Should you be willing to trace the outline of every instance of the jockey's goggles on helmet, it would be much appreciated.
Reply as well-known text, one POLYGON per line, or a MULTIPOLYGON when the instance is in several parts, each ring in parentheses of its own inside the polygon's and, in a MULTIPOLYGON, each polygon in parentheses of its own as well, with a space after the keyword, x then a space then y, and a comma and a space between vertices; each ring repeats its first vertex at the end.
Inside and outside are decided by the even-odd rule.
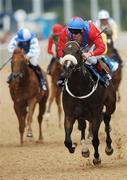
POLYGON ((76 34, 81 34, 82 32, 82 30, 80 29, 69 29, 71 28, 67 29, 73 34, 78 35, 76 34))

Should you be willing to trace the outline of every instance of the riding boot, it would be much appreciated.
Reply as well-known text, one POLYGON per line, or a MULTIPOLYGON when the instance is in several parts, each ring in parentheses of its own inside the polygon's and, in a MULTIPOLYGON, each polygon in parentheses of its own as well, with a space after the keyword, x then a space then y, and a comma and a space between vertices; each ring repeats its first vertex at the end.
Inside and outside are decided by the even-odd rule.
POLYGON ((112 73, 117 70, 118 66, 119 66, 118 61, 117 63, 114 59, 107 57, 109 56, 103 56, 101 57, 101 61, 103 61, 108 67, 111 72, 112 73))
POLYGON ((65 79, 66 79, 65 73, 61 73, 59 78, 57 82, 58 87, 60 87, 60 88, 64 87, 65 83, 65 79))
POLYGON ((104 84, 105 87, 109 86, 110 82, 111 78, 112 79, 110 74, 108 73, 110 72, 109 67, 102 61, 100 60, 99 59, 95 65, 96 68, 98 72, 101 76, 103 78, 104 84))
POLYGON ((50 62, 47 68, 47 74, 51 75, 51 70, 52 66, 55 61, 55 57, 52 57, 50 62))
POLYGON ((31 63, 30 66, 34 71, 37 76, 37 78, 38 78, 41 90, 47 91, 45 90, 47 90, 46 83, 46 82, 43 76, 42 71, 39 65, 35 66, 34 67, 31 63))

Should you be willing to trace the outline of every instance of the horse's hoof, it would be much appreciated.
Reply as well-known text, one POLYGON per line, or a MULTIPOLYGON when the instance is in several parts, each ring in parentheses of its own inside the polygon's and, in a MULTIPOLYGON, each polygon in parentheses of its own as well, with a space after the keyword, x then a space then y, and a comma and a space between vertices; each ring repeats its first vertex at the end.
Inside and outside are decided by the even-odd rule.
POLYGON ((29 138, 33 138, 33 134, 32 133, 28 133, 27 136, 29 138))
POLYGON ((70 153, 74 153, 77 145, 78 144, 74 143, 71 148, 68 148, 70 153))
POLYGON ((86 151, 82 151, 82 156, 86 158, 88 158, 90 155, 90 151, 88 150, 89 151, 84 152, 86 151))
POLYGON ((45 121, 49 121, 50 115, 50 113, 48 111, 44 116, 45 121))
POLYGON ((37 140, 36 143, 39 144, 43 144, 43 140, 41 139, 42 140, 37 140))
POLYGON ((108 155, 112 155, 113 153, 113 148, 110 148, 106 147, 105 149, 105 153, 108 155))
POLYGON ((94 158, 93 160, 93 164, 96 165, 96 166, 101 164, 101 159, 99 158, 94 158))

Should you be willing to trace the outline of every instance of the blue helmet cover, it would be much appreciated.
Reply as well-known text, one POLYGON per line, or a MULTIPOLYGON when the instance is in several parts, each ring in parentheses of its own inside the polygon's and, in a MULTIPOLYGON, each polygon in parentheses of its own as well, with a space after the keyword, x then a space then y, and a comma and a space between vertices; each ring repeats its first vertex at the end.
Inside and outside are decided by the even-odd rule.
POLYGON ((17 35, 16 41, 17 39, 18 42, 22 42, 29 41, 35 37, 35 33, 29 31, 30 33, 28 37, 26 37, 24 33, 26 29, 21 29, 17 32, 16 36, 17 35))
POLYGON ((68 29, 78 29, 82 30, 84 27, 84 20, 80 17, 76 17, 78 16, 71 18, 69 22, 67 24, 68 29))

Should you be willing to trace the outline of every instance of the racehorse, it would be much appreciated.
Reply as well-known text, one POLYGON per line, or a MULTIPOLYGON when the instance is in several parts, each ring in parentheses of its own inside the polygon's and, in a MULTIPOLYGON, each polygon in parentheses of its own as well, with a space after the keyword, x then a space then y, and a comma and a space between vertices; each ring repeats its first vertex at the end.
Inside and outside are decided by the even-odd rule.
POLYGON ((123 62, 117 50, 114 46, 114 41, 113 43, 112 35, 108 34, 106 34, 107 38, 107 55, 111 58, 117 62, 118 62, 119 65, 117 70, 113 73, 112 80, 117 96, 117 100, 119 103, 120 99, 120 95, 119 88, 122 78, 122 64, 123 62))
POLYGON ((78 120, 79 128, 81 131, 82 157, 88 157, 90 153, 88 148, 85 143, 85 136, 86 120, 91 123, 93 137, 92 142, 94 149, 94 156, 93 163, 96 165, 101 163, 100 155, 98 151, 99 143, 98 133, 102 118, 104 119, 106 136, 106 146, 105 151, 107 155, 111 155, 113 153, 113 149, 111 145, 112 141, 110 135, 110 124, 111 116, 114 112, 116 107, 116 94, 113 87, 112 83, 106 88, 98 82, 99 78, 95 81, 86 66, 81 57, 81 52, 79 44, 74 41, 71 41, 66 43, 64 50, 64 56, 61 62, 62 66, 63 65, 66 76, 65 86, 63 90, 62 103, 63 103, 64 115, 65 140, 64 143, 68 149, 70 153, 75 153, 76 144, 72 142, 71 136, 74 124, 76 120, 78 120), (105 105, 106 109, 102 115, 102 110, 105 105))
POLYGON ((55 100, 57 105, 58 111, 58 119, 60 129, 62 125, 61 124, 61 115, 62 111, 61 102, 61 91, 62 93, 61 87, 60 89, 57 85, 58 78, 60 75, 62 71, 62 69, 61 64, 58 62, 57 57, 52 65, 51 72, 51 86, 50 95, 48 103, 47 114, 46 113, 47 117, 47 121, 48 119, 48 118, 50 115, 51 110, 51 106, 53 102, 54 98, 55 100))
MULTIPOLYGON (((12 75, 12 79, 9 86, 11 96, 14 103, 14 109, 16 113, 19 122, 20 142, 22 145, 23 143, 23 136, 26 122, 25 121, 27 118, 27 127, 28 125, 27 133, 27 137, 33 137, 31 125, 32 121, 32 118, 36 104, 38 103, 39 105, 38 124, 39 122, 39 141, 42 141, 42 130, 41 126, 43 118, 44 113, 46 108, 46 104, 49 92, 48 90, 43 93, 45 94, 41 94, 38 80, 34 72, 29 66, 28 64, 28 60, 25 58, 23 50, 19 48, 15 49, 13 54, 12 56, 11 65, 12 75)), ((48 89, 48 85, 47 83, 47 87, 48 89)))

